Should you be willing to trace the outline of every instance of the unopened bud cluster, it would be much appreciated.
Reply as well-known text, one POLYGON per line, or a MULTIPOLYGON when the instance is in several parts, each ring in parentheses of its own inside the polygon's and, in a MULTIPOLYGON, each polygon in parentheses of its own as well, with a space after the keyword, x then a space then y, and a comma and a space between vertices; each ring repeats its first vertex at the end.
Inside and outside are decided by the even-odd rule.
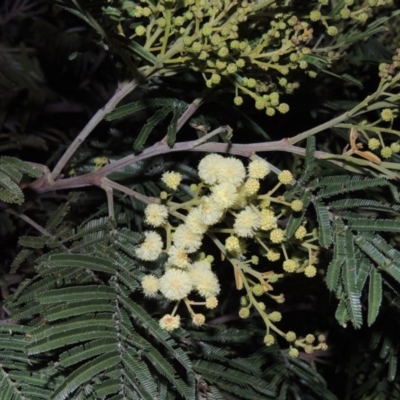
POLYGON ((283 2, 252 0, 226 1, 218 0, 184 0, 180 1, 164 0, 159 1, 143 0, 139 2, 124 0, 115 0, 102 10, 117 23, 118 34, 125 36, 136 50, 132 56, 139 57, 151 69, 155 65, 169 73, 186 69, 201 72, 207 86, 211 88, 225 81, 234 87, 234 103, 240 106, 243 102, 243 95, 250 96, 254 101, 255 107, 272 117, 276 112, 283 113, 289 112, 289 105, 281 100, 281 95, 290 94, 299 87, 297 70, 303 71, 314 78, 318 71, 310 60, 315 50, 318 58, 324 57, 328 67, 342 56, 339 37, 345 26, 343 20, 351 24, 353 30, 365 25, 375 7, 390 4, 390 0, 342 1, 337 6, 326 0, 322 0, 306 6, 293 8, 292 2, 283 2), (322 34, 328 39, 329 46, 316 48, 308 45, 322 34))

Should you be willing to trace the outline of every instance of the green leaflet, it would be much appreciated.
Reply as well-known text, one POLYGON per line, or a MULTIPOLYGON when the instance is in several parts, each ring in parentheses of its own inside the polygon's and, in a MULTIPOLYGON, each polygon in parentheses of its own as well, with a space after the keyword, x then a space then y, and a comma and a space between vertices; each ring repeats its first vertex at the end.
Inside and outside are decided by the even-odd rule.
POLYGON ((148 103, 144 102, 146 101, 141 100, 141 101, 132 102, 116 108, 115 110, 105 115, 104 119, 107 121, 112 121, 116 119, 122 118, 131 114, 133 114, 148 107, 148 103))
POLYGON ((329 213, 326 207, 322 202, 316 201, 314 205, 317 215, 318 222, 319 242, 322 247, 328 247, 332 244, 333 240, 332 235, 332 231, 329 213))
POLYGON ((95 385, 93 385, 93 391, 95 392, 96 396, 95 398, 102 398, 112 394, 114 394, 122 390, 122 386, 120 381, 117 379, 108 379, 99 384, 95 385))
POLYGON ((111 288, 106 286, 86 285, 88 286, 75 286, 64 288, 49 290, 39 294, 38 299, 41 304, 45 304, 64 303, 70 304, 72 302, 83 302, 93 300, 114 300, 116 297, 115 291, 111 288))
MULTIPOLYGON (((268 386, 264 380, 252 375, 241 372, 215 363, 211 363, 207 361, 197 361, 194 365, 194 370, 202 374, 206 379, 216 383, 216 386, 226 389, 232 384, 232 388, 228 391, 236 393, 236 390, 241 390, 238 388, 244 388, 251 387, 258 396, 261 394, 265 396, 275 396, 275 390, 271 390, 274 388, 268 386)), ((244 397, 248 399, 252 397, 244 397)))
POLYGON ((98 355, 117 351, 117 342, 111 339, 102 339, 94 340, 90 342, 83 345, 77 346, 61 354, 59 358, 61 363, 64 367, 68 367, 98 355))
POLYGON ((150 134, 156 125, 164 119, 168 115, 171 110, 166 107, 156 111, 148 120, 146 124, 144 124, 135 141, 134 146, 134 150, 137 151, 142 150, 150 134))
POLYGON ((370 274, 369 281, 368 307, 368 317, 367 321, 369 326, 375 322, 377 316, 381 305, 382 299, 382 278, 380 273, 374 268, 373 268, 370 274))
MULTIPOLYGON (((128 348, 123 350, 125 351, 123 362, 125 368, 130 371, 135 378, 138 383, 138 385, 142 386, 146 394, 147 398, 152 399, 156 398, 159 394, 157 385, 148 367, 138 356, 133 350, 128 348)), ((175 375, 175 371, 173 371, 172 376, 173 380, 176 380, 175 375)), ((181 386, 181 381, 177 383, 181 386)))
POLYGON ((329 204, 329 208, 338 209, 336 210, 349 208, 364 209, 395 212, 400 212, 400 206, 395 205, 387 203, 383 203, 378 201, 365 199, 357 199, 351 198, 353 199, 343 199, 332 202, 329 204))
POLYGON ((92 378, 109 369, 120 362, 120 356, 118 352, 112 352, 100 356, 84 364, 76 370, 64 380, 63 384, 61 384, 53 394, 51 399, 58 400, 64 400, 68 398, 70 394, 74 392, 80 385, 91 380, 92 378))
POLYGON ((31 250, 26 249, 22 249, 15 258, 11 266, 10 271, 11 274, 15 273, 23 262, 32 254, 33 254, 33 251, 31 250))
POLYGON ((158 68, 162 68, 163 66, 162 62, 155 56, 149 51, 144 48, 136 42, 130 41, 129 46, 129 47, 135 54, 148 61, 156 67, 158 68))
POLYGON ((369 178, 358 176, 354 176, 344 175, 342 176, 331 176, 324 178, 314 180, 311 185, 316 188, 320 188, 316 195, 317 199, 327 198, 338 195, 343 195, 344 193, 362 190, 380 186, 384 186, 390 183, 384 178, 369 178))
POLYGON ((21 180, 23 175, 27 175, 33 178, 38 178, 42 176, 42 172, 38 168, 27 162, 25 162, 13 157, 4 156, 0 158, 0 199, 6 203, 23 204, 25 200, 23 193, 19 186, 21 180))
POLYGON ((52 239, 51 237, 47 236, 21 236, 19 240, 19 244, 26 247, 40 249, 46 246, 52 239))
POLYGON ((50 256, 48 262, 51 267, 77 267, 86 269, 90 269, 94 271, 105 272, 105 273, 114 274, 115 268, 112 262, 104 258, 95 257, 81 254, 70 255, 66 254, 58 254, 50 256))
POLYGON ((356 281, 356 262, 355 258, 346 258, 344 267, 342 271, 343 280, 346 291, 347 301, 346 299, 347 309, 348 313, 353 324, 355 328, 360 328, 362 324, 362 317, 360 297, 357 286, 356 281))
POLYGON ((347 324, 347 323, 350 319, 350 317, 347 309, 346 302, 345 300, 341 299, 339 302, 337 309, 335 313, 335 317, 337 320, 342 326, 347 324))
POLYGON ((375 231, 396 232, 400 232, 400 226, 399 222, 395 220, 383 219, 361 218, 356 220, 350 220, 348 224, 353 229, 361 232, 364 231, 375 231))

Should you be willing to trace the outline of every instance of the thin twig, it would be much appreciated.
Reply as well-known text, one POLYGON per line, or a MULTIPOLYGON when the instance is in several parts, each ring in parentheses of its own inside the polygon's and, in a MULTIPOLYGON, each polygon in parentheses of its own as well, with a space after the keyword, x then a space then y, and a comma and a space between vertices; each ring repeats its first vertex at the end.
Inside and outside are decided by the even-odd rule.
POLYGON ((109 187, 118 190, 143 202, 147 204, 161 203, 160 202, 160 200, 155 198, 146 196, 139 193, 135 191, 108 179, 109 178, 102 178, 102 183, 103 189, 108 186, 109 187))
POLYGON ((57 178, 64 167, 79 147, 99 123, 103 120, 104 116, 112 111, 124 97, 137 87, 138 83, 135 79, 129 82, 127 81, 122 82, 118 87, 115 93, 105 106, 98 110, 77 137, 73 141, 56 165, 49 177, 49 182, 54 182, 57 178))
POLYGON ((33 227, 43 235, 51 237, 53 237, 53 235, 46 230, 46 229, 42 227, 25 214, 21 213, 18 212, 10 208, 5 210, 6 212, 19 218, 23 220, 33 227))

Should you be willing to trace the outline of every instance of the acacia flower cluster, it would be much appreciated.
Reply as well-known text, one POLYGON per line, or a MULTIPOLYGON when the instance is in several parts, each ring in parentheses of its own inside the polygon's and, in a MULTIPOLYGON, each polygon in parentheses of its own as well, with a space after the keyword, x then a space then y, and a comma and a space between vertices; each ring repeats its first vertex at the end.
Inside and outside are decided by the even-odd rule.
MULTIPOLYGON (((262 295, 269 302, 283 303, 285 299, 283 293, 274 293, 274 284, 289 275, 300 274, 307 278, 316 277, 319 247, 315 243, 315 231, 308 232, 305 219, 292 236, 288 237, 285 228, 289 214, 302 215, 304 204, 299 198, 287 202, 283 191, 295 181, 292 173, 286 169, 278 173, 275 186, 268 189, 263 181, 270 173, 270 167, 267 161, 256 156, 252 158, 246 167, 240 159, 210 153, 199 162, 198 169, 200 183, 191 185, 192 199, 182 203, 173 203, 174 194, 182 178, 178 173, 169 172, 164 174, 161 179, 170 190, 170 194, 162 197, 164 204, 149 204, 144 212, 147 225, 164 230, 164 242, 159 233, 152 231, 145 232, 145 240, 136 250, 137 257, 145 261, 157 260, 161 252, 165 253, 164 271, 161 277, 146 275, 142 281, 143 293, 150 298, 161 294, 167 301, 176 302, 175 309, 160 320, 160 325, 169 331, 178 326, 180 319, 174 319, 180 303, 184 303, 192 318, 192 323, 198 327, 206 323, 205 315, 194 311, 193 307, 202 306, 209 310, 217 307, 220 290, 218 271, 212 268, 213 257, 203 254, 204 237, 208 236, 231 265, 237 289, 246 291, 240 303, 239 318, 250 318, 252 308, 261 315, 266 324, 265 344, 269 346, 275 343, 274 333, 287 339, 287 335, 275 325, 282 320, 282 314, 276 311, 267 312, 267 304, 259 299, 262 295), (177 211, 181 219, 176 218, 177 211)), ((308 352, 314 345, 295 339, 289 341, 293 349, 307 346, 308 352)), ((312 348, 321 348, 319 343, 312 348)))
POLYGON ((223 83, 230 84, 234 92, 234 103, 239 106, 244 102, 243 96, 251 96, 256 108, 271 116, 278 112, 283 114, 289 112, 289 105, 281 100, 282 95, 291 93, 299 87, 298 71, 306 73, 312 78, 317 76, 318 70, 315 65, 322 62, 329 67, 340 58, 347 46, 340 37, 344 27, 343 21, 353 30, 363 27, 375 9, 383 5, 392 4, 392 0, 344 1, 333 4, 327 0, 315 2, 298 2, 294 5, 288 1, 264 0, 244 0, 236 1, 206 0, 160 1, 142 0, 138 2, 126 0, 114 0, 104 11, 114 22, 118 35, 124 36, 128 46, 135 50, 132 55, 137 59, 140 72, 161 70, 170 75, 184 69, 201 72, 207 87, 212 88, 223 83), (318 40, 318 45, 310 45, 318 40))

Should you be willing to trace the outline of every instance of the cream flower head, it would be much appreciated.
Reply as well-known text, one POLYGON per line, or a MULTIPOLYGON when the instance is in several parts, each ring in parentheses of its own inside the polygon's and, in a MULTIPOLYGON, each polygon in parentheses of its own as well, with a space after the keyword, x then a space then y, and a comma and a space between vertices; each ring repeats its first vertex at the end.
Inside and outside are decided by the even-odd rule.
POLYGON ((188 255, 186 251, 185 250, 174 245, 172 246, 171 246, 168 252, 168 256, 167 265, 171 266, 175 266, 182 269, 187 269, 190 265, 190 260, 188 255))
POLYGON ((156 276, 152 275, 147 275, 142 279, 141 283, 143 292, 145 296, 150 297, 154 297, 158 291, 158 284, 159 280, 156 276))
POLYGON ((173 235, 174 246, 179 249, 181 249, 187 253, 192 253, 196 251, 201 247, 202 241, 202 235, 194 233, 184 224, 180 224, 182 225, 178 226, 173 235))
POLYGON ((168 210, 166 206, 165 205, 155 204, 150 204, 146 207, 145 212, 145 222, 149 225, 153 226, 154 227, 159 227, 163 225, 165 223, 168 216, 168 210))
POLYGON ((269 165, 265 160, 261 159, 258 159, 251 161, 248 166, 248 176, 251 178, 257 179, 261 179, 265 178, 265 176, 269 174, 270 170, 269 165))
POLYGON ((158 287, 161 293, 169 300, 174 300, 172 301, 180 300, 184 298, 189 294, 192 289, 192 284, 189 273, 178 269, 170 268, 172 269, 167 270, 164 275, 160 278, 159 282, 158 287))
POLYGON ((161 328, 166 330, 167 331, 172 331, 175 329, 179 328, 180 324, 180 317, 179 315, 173 316, 169 314, 167 314, 161 318, 159 322, 161 328))
POLYGON ((235 222, 233 226, 235 233, 240 237, 253 237, 256 230, 260 228, 260 219, 258 215, 248 206, 236 216, 235 222))
POLYGON ((214 207, 219 209, 224 210, 231 207, 236 202, 238 195, 236 188, 233 184, 228 182, 224 182, 219 184, 212 187, 212 193, 210 199, 211 204, 214 204, 214 207))
POLYGON ((157 232, 151 231, 144 232, 145 238, 144 242, 135 250, 136 256, 140 259, 146 261, 153 261, 157 259, 160 254, 162 250, 163 244, 161 236, 157 232))

